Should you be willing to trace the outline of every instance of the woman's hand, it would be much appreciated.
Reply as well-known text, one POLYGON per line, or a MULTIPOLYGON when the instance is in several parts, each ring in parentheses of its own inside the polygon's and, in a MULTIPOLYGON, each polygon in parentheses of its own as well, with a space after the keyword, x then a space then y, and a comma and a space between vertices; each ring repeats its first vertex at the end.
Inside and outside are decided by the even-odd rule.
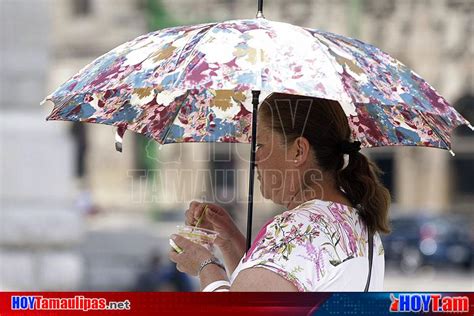
POLYGON ((202 271, 199 271, 201 264, 206 260, 214 257, 212 253, 204 247, 181 236, 177 235, 172 235, 171 237, 175 245, 183 250, 179 254, 173 249, 171 249, 168 255, 170 260, 176 263, 176 266, 178 270, 193 276, 199 276, 201 285, 201 289, 203 289, 208 285, 213 282, 221 280, 227 280, 227 276, 226 271, 219 266, 214 264, 208 264, 203 267, 202 271))
POLYGON ((236 243, 240 245, 243 237, 243 245, 245 248, 245 238, 241 233, 231 217, 227 211, 221 207, 217 205, 209 203, 203 203, 196 201, 192 201, 189 206, 189 209, 185 212, 186 220, 186 225, 194 226, 204 210, 206 204, 208 208, 203 218, 200 223, 199 227, 209 229, 215 231, 219 234, 215 241, 215 243, 220 249, 224 251, 233 247, 236 243))
POLYGON ((200 224, 200 227, 210 229, 215 231, 219 234, 215 241, 215 243, 219 248, 223 256, 228 273, 232 274, 238 265, 245 251, 245 244, 246 238, 240 231, 226 210, 217 205, 208 203, 201 203, 197 201, 192 201, 186 213, 186 224, 189 225, 194 226, 204 210, 205 206, 208 206, 207 210, 200 224))
POLYGON ((170 260, 176 263, 177 269, 182 272, 186 273, 193 276, 197 276, 199 271, 200 265, 203 261, 212 257, 214 257, 212 253, 204 247, 185 238, 181 236, 177 235, 172 235, 171 237, 175 244, 183 250, 183 252, 178 254, 175 250, 171 249, 168 255, 170 260))

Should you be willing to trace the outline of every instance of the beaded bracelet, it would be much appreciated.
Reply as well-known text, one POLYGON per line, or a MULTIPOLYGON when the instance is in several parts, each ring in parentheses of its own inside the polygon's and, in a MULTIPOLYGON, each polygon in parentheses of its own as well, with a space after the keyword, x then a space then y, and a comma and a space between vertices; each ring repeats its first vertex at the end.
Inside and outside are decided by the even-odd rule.
POLYGON ((214 264, 220 267, 225 271, 226 270, 224 265, 216 258, 215 257, 211 257, 211 258, 204 260, 200 265, 200 267, 198 271, 198 275, 200 275, 201 272, 206 265, 210 264, 214 264))

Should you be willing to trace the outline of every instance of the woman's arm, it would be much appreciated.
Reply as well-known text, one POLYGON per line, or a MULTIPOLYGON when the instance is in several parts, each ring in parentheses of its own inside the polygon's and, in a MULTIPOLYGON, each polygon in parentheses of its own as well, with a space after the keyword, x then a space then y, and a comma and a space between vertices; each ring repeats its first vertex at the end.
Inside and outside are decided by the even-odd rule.
POLYGON ((244 292, 248 291, 277 292, 297 292, 298 290, 295 285, 286 279, 276 273, 264 268, 249 268, 243 270, 239 273, 234 281, 231 286, 230 291, 244 292))
POLYGON ((245 253, 245 244, 246 239, 241 232, 237 230, 227 244, 218 246, 223 256, 226 268, 227 268, 227 272, 231 275, 238 265, 240 261, 245 253))
MULTIPOLYGON (((230 291, 243 292, 254 292, 258 291, 265 292, 297 292, 298 290, 295 285, 276 273, 264 268, 249 268, 243 270, 239 273, 229 289, 230 291)), ((227 280, 227 277, 222 269, 216 265, 211 264, 205 267, 201 272, 200 277, 201 291, 211 283, 216 281, 227 280)), ((224 286, 219 288, 220 289, 228 288, 224 286)))
MULTIPOLYGON (((183 251, 179 252, 171 248, 168 254, 171 261, 177 263, 177 269, 182 272, 195 276, 199 276, 202 290, 212 283, 218 281, 228 281, 227 272, 218 264, 211 262, 212 253, 204 247, 178 235, 172 235, 171 239, 175 245, 183 251)), ((230 289, 234 291, 296 291, 297 289, 293 284, 276 273, 264 268, 248 268, 239 272, 230 289)), ((214 287, 221 285, 221 288, 228 288, 229 284, 222 286, 222 282, 212 284, 207 290, 220 290, 214 287)))
POLYGON ((199 275, 200 279, 201 291, 207 286, 213 282, 218 281, 224 280, 228 280, 226 273, 222 268, 214 264, 210 264, 204 267, 199 275))

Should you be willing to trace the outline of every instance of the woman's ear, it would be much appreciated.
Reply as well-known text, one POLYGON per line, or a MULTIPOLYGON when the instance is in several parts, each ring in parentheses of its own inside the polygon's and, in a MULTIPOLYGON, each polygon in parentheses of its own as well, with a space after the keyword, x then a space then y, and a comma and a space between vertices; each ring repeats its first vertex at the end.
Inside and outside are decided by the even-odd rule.
POLYGON ((305 163, 308 159, 310 152, 311 146, 308 140, 304 137, 299 137, 295 139, 293 146, 293 161, 297 167, 305 163))

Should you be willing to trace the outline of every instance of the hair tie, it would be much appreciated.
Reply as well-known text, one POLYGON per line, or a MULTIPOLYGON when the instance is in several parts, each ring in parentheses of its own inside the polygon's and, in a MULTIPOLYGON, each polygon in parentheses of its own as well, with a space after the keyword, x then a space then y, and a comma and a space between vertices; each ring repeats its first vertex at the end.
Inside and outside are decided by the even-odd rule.
POLYGON ((344 154, 348 154, 357 153, 361 148, 361 142, 359 141, 349 142, 351 141, 343 140, 339 145, 339 151, 344 154))
POLYGON ((349 155, 357 152, 360 151, 361 147, 361 142, 357 141, 352 142, 345 140, 339 144, 339 151, 344 154, 343 155, 343 165, 341 169, 338 170, 341 171, 345 169, 349 164, 349 155))

